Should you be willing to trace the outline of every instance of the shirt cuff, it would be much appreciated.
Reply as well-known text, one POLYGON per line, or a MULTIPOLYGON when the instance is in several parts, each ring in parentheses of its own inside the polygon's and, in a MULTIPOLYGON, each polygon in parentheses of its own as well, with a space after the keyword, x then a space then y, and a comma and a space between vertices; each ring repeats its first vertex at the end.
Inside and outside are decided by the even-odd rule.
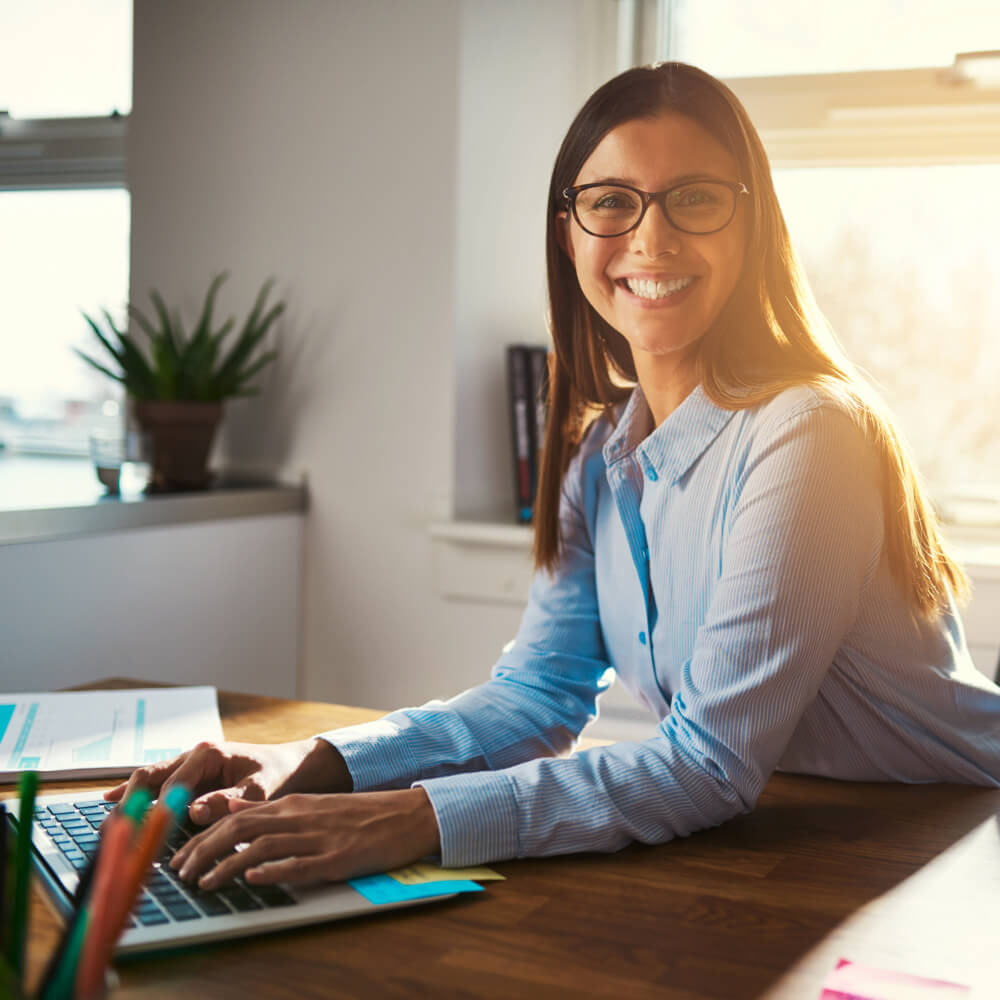
POLYGON ((384 790, 409 787, 414 771, 413 763, 405 752, 400 740, 391 738, 398 735, 397 727, 385 718, 318 734, 318 738, 326 740, 340 753, 352 778, 354 792, 384 790))
POLYGON ((441 839, 441 863, 443 867, 464 867, 518 857, 521 853, 518 832, 517 802, 513 782, 502 772, 476 772, 417 781, 412 784, 424 788, 435 812, 441 839))

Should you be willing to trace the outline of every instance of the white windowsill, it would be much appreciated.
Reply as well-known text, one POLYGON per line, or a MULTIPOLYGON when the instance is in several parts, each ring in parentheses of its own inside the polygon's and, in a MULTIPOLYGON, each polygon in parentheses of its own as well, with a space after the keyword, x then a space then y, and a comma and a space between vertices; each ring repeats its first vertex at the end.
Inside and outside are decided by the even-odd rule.
POLYGON ((35 459, 0 453, 0 545, 54 540, 108 532, 279 513, 303 513, 307 507, 307 487, 265 482, 225 482, 204 491, 127 497, 108 496, 97 481, 90 459, 35 459))

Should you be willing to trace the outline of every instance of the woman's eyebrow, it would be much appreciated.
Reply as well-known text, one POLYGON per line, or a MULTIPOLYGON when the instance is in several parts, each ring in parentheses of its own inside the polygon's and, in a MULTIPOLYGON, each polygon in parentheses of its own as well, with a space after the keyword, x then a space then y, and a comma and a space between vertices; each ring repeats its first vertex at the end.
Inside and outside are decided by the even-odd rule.
MULTIPOLYGON (((700 172, 686 174, 675 177, 661 190, 665 190, 683 184, 698 181, 715 181, 724 180, 720 176, 707 172, 700 172)), ((622 185, 642 189, 634 178, 618 176, 606 176, 586 183, 622 185)))

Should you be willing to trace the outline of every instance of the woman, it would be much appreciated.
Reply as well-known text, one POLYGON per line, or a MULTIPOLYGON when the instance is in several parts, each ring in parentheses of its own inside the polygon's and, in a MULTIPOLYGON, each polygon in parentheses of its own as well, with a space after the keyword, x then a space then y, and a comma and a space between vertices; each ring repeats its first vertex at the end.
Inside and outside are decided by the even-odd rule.
POLYGON ((549 201, 548 268, 554 359, 536 538, 536 575, 520 630, 486 683, 455 698, 293 744, 202 746, 175 761, 142 769, 108 795, 115 800, 132 787, 182 781, 201 793, 190 811, 197 822, 221 821, 189 841, 174 863, 209 888, 243 871, 250 882, 340 879, 438 853, 448 866, 670 840, 751 809, 774 768, 846 779, 1000 784, 1000 692, 971 665, 953 603, 966 581, 943 547, 933 514, 891 423, 818 321, 792 250, 759 138, 734 94, 706 73, 674 63, 628 71, 596 91, 574 121, 555 162, 549 201), (661 721, 655 738, 562 756, 595 712, 610 669, 661 721), (215 865, 214 860, 243 840, 249 847, 215 865))

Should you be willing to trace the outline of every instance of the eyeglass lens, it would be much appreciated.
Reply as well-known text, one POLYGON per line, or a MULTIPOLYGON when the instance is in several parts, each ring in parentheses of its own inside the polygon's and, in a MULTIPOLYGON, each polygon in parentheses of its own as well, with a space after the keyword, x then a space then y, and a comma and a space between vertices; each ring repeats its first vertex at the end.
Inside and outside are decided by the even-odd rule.
MULTIPOLYGON (((699 181, 672 189, 661 202, 665 204, 668 219, 677 228, 690 233, 708 233, 723 228, 734 214, 736 193, 725 184, 709 181, 699 181)), ((610 236, 623 234, 633 227, 642 213, 643 201, 640 195, 631 189, 612 185, 601 185, 580 190, 576 195, 575 207, 578 220, 585 230, 594 235, 610 236)))

